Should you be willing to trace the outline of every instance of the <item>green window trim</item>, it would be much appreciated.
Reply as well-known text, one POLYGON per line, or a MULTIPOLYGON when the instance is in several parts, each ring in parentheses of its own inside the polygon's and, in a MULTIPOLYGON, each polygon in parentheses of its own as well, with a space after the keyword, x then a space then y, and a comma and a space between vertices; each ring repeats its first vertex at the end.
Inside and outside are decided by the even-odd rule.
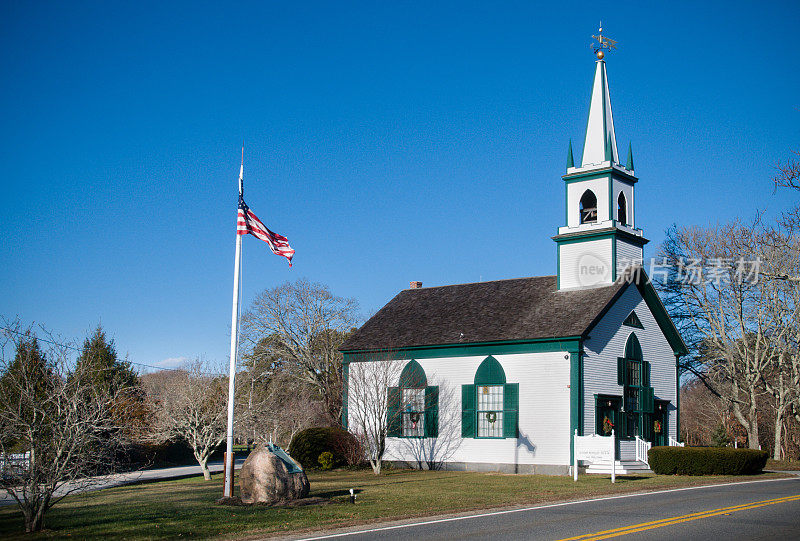
POLYGON ((635 328, 644 329, 643 325, 634 310, 624 319, 623 325, 635 328))
POLYGON ((427 378, 424 370, 416 360, 412 359, 406 364, 401 373, 399 379, 399 386, 407 388, 423 388, 427 386, 427 378))

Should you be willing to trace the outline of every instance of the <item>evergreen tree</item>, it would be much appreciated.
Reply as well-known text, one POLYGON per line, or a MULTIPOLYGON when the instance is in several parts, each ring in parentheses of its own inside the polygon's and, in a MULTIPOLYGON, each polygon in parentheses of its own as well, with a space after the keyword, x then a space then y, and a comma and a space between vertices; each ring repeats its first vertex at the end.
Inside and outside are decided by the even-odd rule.
POLYGON ((712 435, 712 445, 716 447, 727 447, 730 443, 730 438, 727 430, 724 424, 720 424, 712 435))
POLYGON ((109 437, 116 437, 120 431, 130 436, 141 430, 144 425, 147 412, 144 394, 138 376, 128 361, 118 359, 114 341, 108 340, 102 327, 98 325, 93 334, 84 340, 82 350, 77 360, 74 374, 80 374, 88 384, 84 386, 85 400, 90 401, 99 397, 107 397, 113 402, 112 414, 116 427, 114 434, 109 433, 109 437))
MULTIPOLYGON (((41 350, 36 337, 27 332, 17 345, 14 360, 8 365, 0 378, 0 399, 4 404, 17 410, 20 418, 28 424, 30 430, 38 437, 48 437, 45 427, 38 418, 41 414, 40 405, 46 403, 54 377, 53 371, 46 357, 41 350)), ((14 448, 19 447, 15 432, 2 430, 3 448, 14 448)), ((28 449, 15 449, 22 452, 28 449)))
POLYGON ((106 394, 114 395, 123 389, 127 390, 138 387, 138 377, 128 361, 118 359, 113 339, 109 342, 102 328, 99 324, 92 336, 85 339, 81 353, 77 360, 77 365, 79 369, 88 371, 93 385, 97 391, 106 394))

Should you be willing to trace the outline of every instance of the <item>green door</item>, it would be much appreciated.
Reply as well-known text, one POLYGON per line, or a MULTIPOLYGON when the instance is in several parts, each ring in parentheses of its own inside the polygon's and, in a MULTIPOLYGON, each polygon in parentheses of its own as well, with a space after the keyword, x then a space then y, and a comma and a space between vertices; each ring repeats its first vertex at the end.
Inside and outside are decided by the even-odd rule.
POLYGON ((620 402, 617 397, 598 397, 596 413, 596 428, 595 433, 602 436, 610 436, 613 428, 615 435, 619 435, 618 421, 619 415, 619 406, 620 402))
POLYGON ((652 442, 654 446, 664 446, 668 445, 668 419, 669 401, 655 401, 653 414, 650 416, 652 420, 652 442))
POLYGON ((622 401, 620 396, 606 395, 596 395, 595 402, 596 424, 595 433, 601 436, 610 436, 613 428, 617 446, 615 453, 616 457, 619 458, 619 439, 621 435, 621 421, 623 417, 620 411, 622 401))

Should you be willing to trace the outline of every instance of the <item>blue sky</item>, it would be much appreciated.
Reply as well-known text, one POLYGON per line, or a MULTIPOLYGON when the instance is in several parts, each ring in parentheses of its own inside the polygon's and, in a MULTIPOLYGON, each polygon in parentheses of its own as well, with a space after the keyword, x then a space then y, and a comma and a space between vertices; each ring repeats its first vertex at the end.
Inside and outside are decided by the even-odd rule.
POLYGON ((293 269, 252 236, 244 239, 243 299, 246 305, 258 291, 301 277, 327 284, 335 294, 357 298, 366 317, 415 279, 428 286, 556 273, 555 244, 550 238, 563 221, 563 175, 569 139, 580 156, 595 62, 588 45, 599 21, 620 46, 607 63, 619 149, 633 143, 637 177, 637 223, 651 240, 645 256, 652 256, 669 224, 704 224, 753 215, 758 208, 773 216, 793 203, 793 194, 771 191, 775 164, 800 148, 800 72, 796 52, 800 12, 797 2, 636 2, 392 3, 24 2, 7 0, 0 4, 0 115, 1 247, 0 252, 0 315, 40 323, 68 338, 80 339, 100 321, 131 361, 168 366, 181 358, 225 359, 229 342, 237 181, 241 142, 245 141, 245 192, 248 205, 270 228, 288 237, 297 252, 293 269))

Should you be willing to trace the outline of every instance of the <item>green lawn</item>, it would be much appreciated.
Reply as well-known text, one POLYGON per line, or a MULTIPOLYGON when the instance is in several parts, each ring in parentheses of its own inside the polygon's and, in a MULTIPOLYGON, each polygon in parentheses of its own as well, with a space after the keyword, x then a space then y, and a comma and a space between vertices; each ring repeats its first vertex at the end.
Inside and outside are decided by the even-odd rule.
MULTIPOLYGON (((46 531, 36 537, 22 534, 20 513, 13 507, 0 508, 0 537, 30 539, 44 537, 151 539, 185 537, 203 538, 244 536, 365 523, 395 518, 424 516, 497 507, 527 505, 541 502, 585 498, 603 494, 628 492, 744 480, 740 477, 632 476, 618 478, 614 486, 607 477, 582 475, 576 484, 568 477, 452 472, 390 470, 380 476, 363 471, 314 472, 310 473, 311 495, 331 499, 330 504, 295 508, 233 507, 214 505, 222 490, 221 474, 208 482, 195 478, 127 486, 73 496, 66 499, 50 511, 45 520, 46 531), (357 505, 349 504, 348 491, 351 487, 358 491, 357 505)), ((761 474, 757 478, 777 477, 782 474, 761 474)))
POLYGON ((796 460, 787 460, 777 461, 772 459, 768 459, 765 469, 771 470, 782 471, 800 471, 800 461, 796 460))

